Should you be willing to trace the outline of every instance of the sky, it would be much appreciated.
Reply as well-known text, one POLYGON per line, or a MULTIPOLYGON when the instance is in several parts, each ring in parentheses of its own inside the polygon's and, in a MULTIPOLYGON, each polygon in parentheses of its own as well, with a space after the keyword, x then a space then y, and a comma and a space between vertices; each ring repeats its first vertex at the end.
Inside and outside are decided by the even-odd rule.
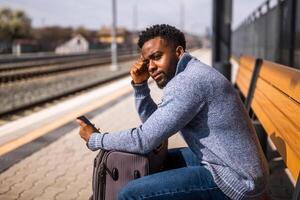
MULTIPOLYGON (((184 31, 197 34, 204 34, 207 27, 211 27, 212 21, 212 4, 213 0, 117 0, 117 26, 127 27, 130 30, 140 30, 153 24, 158 24, 165 23, 173 25, 179 28, 183 27, 184 31), (183 25, 180 19, 184 19, 183 25)), ((32 26, 37 27, 55 25, 76 27, 83 26, 89 29, 98 30, 102 25, 110 26, 112 22, 112 4, 110 0, 0 0, 0 7, 9 7, 13 9, 21 9, 25 11, 28 16, 32 19, 32 26)), ((233 20, 232 25, 233 29, 254 10, 266 0, 233 0, 233 20)))

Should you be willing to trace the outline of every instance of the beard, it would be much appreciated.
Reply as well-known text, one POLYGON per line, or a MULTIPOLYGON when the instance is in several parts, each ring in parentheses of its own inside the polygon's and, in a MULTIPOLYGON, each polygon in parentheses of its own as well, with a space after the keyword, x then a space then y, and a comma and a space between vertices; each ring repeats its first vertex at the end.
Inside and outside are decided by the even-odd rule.
POLYGON ((163 89, 166 85, 167 84, 161 84, 157 82, 156 81, 156 85, 157 85, 159 89, 163 89))
POLYGON ((157 80, 155 80, 157 86, 161 89, 162 89, 166 86, 170 79, 169 78, 166 74, 163 73, 161 77, 157 80))

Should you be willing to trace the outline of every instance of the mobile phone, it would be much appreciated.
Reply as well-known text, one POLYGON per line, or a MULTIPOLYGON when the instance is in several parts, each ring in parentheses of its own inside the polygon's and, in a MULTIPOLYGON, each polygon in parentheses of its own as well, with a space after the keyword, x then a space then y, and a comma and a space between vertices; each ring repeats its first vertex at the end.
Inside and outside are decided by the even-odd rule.
POLYGON ((99 130, 94 126, 95 125, 91 123, 90 120, 89 120, 83 115, 76 118, 80 120, 81 120, 85 123, 90 126, 92 126, 94 132, 98 132, 99 134, 99 130))

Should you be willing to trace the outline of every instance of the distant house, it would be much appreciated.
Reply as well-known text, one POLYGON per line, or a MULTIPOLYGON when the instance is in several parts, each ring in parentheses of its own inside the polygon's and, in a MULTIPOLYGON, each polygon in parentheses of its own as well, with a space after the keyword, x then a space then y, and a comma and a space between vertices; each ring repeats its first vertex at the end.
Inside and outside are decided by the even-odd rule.
MULTIPOLYGON (((101 28, 98 33, 100 43, 111 43, 112 41, 111 32, 111 28, 105 26, 101 28)), ((117 28, 116 33, 116 41, 118 44, 122 44, 126 42, 127 42, 128 36, 130 35, 129 31, 128 31, 124 28, 117 28)))
POLYGON ((81 35, 79 34, 75 36, 70 40, 59 46, 55 49, 55 53, 60 54, 80 53, 88 52, 89 48, 89 42, 81 35))

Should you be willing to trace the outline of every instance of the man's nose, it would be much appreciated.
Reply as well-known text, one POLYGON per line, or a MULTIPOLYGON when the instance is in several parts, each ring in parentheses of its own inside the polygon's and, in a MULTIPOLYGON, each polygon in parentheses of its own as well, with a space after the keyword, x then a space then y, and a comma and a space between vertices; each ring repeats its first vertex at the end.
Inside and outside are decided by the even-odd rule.
POLYGON ((149 65, 148 70, 150 74, 156 72, 154 71, 158 68, 157 67, 154 62, 150 60, 149 63, 149 65))

